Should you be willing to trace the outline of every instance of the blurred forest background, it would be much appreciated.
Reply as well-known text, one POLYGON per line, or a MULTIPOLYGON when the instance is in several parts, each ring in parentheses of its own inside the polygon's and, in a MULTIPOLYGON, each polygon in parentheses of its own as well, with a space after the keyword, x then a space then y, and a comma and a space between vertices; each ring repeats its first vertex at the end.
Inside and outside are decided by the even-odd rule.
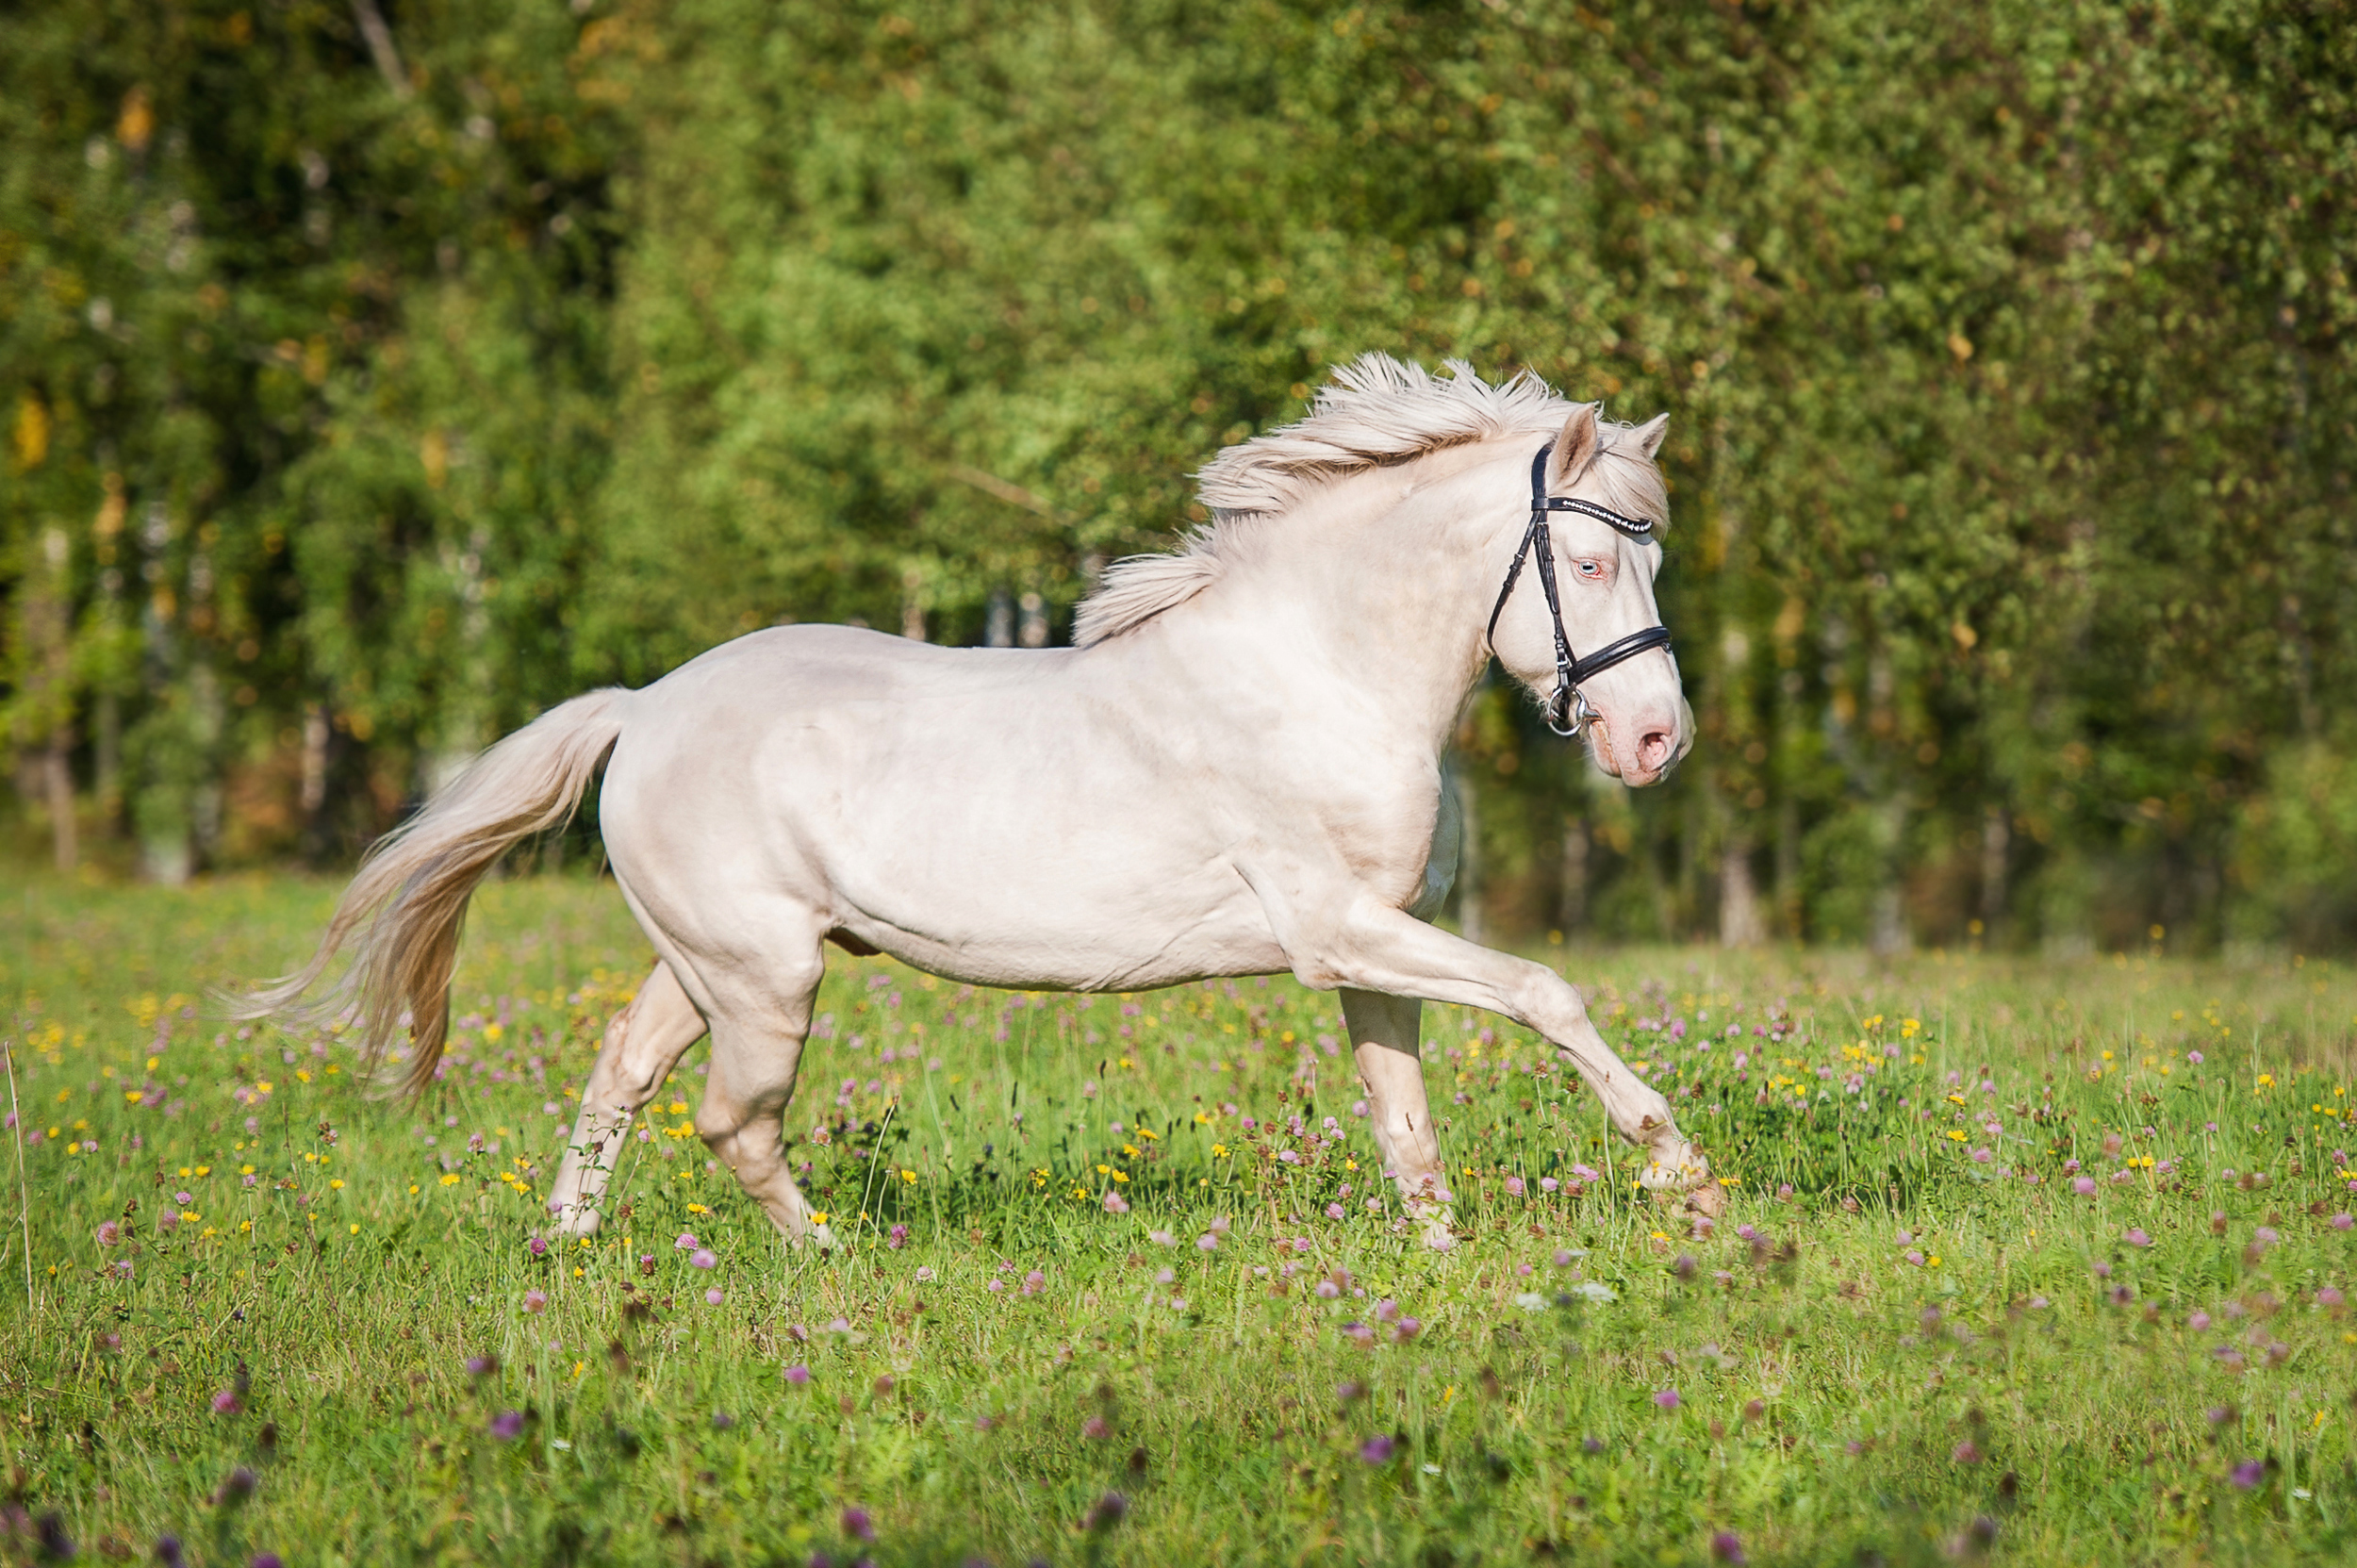
POLYGON ((1297 416, 1329 366, 1369 349, 1541 375, 1628 420, 1670 410, 1674 520, 1663 589, 1703 734, 1672 785, 1634 796, 1600 783, 1501 685, 1479 695, 1459 739, 1478 847, 1460 917, 1489 933, 2099 949, 2348 948, 2357 922, 2357 608, 2353 527, 2357 11, 2335 4, 1992 0, 1985 5, 1064 0, 37 0, 0 16, 0 710, 2 854, 169 880, 245 864, 345 863, 458 762, 549 703, 599 682, 643 683, 717 640, 792 619, 850 619, 942 642, 1053 643, 1105 560, 1166 544, 1193 515, 1189 474, 1221 445, 1297 416))

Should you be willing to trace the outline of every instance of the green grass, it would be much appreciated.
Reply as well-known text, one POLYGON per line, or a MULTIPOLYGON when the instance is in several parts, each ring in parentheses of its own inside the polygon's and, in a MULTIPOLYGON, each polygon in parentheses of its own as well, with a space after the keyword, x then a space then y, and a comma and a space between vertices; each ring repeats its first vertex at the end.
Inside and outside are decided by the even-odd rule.
POLYGON ((1451 1008, 1427 1008, 1428 1072, 1458 1196, 1460 1245, 1434 1254, 1377 1195, 1333 1000, 1280 978, 1089 1001, 969 993, 879 961, 835 963, 789 1130, 814 1197, 851 1239, 835 1254, 788 1251, 684 1128, 703 1053, 691 1050, 617 1180, 629 1217, 594 1244, 531 1251, 569 1108, 604 1019, 648 962, 613 890, 572 880, 492 883, 475 908, 449 1081, 424 1107, 371 1099, 337 1042, 228 1027, 206 1011, 206 989, 285 969, 306 949, 335 889, 257 879, 167 893, 34 882, 0 907, 0 995, 25 1132, 31 1279, 11 1203, 0 1276, 0 1405, 12 1471, 0 1553, 37 1557, 43 1514, 83 1551, 145 1560, 170 1532, 192 1560, 585 1562, 1337 1562, 1707 1561, 1722 1531, 1753 1561, 2313 1561, 2357 1550, 2357 1328, 2336 1303, 2351 1274, 2347 1107, 2357 982, 2339 965, 2226 967, 2148 955, 2058 965, 1937 953, 1885 966, 1850 955, 1556 950, 1627 1057, 1667 1066, 1681 1122, 1739 1182, 1718 1234, 1700 1239, 1635 1194, 1594 1104, 1517 1029, 1451 1008), (1283 1125, 1289 1112, 1342 1134, 1316 1150, 1283 1125))

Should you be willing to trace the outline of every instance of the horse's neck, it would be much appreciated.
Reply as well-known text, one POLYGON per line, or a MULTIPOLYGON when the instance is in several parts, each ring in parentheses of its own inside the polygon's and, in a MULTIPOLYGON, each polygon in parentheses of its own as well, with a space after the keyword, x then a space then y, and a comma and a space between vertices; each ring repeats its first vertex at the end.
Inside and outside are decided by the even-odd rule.
POLYGON ((1436 753, 1444 744, 1488 657, 1482 632, 1501 564, 1490 561, 1498 520, 1463 503, 1462 487, 1416 488, 1379 473, 1354 482, 1304 515, 1275 521, 1254 577, 1262 602, 1300 629, 1322 653, 1327 675, 1364 694, 1366 710, 1429 740, 1436 753))

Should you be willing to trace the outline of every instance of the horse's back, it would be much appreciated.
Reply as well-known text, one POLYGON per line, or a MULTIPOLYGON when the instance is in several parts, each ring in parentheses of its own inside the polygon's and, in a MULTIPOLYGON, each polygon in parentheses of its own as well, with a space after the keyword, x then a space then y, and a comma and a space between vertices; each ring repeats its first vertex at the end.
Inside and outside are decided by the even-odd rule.
POLYGON ((750 691, 782 705, 843 699, 915 699, 952 687, 977 689, 1030 682, 1075 655, 1075 649, 982 649, 935 645, 857 626, 816 623, 780 626, 753 632, 707 651, 641 690, 654 703, 692 702, 720 691, 750 691))

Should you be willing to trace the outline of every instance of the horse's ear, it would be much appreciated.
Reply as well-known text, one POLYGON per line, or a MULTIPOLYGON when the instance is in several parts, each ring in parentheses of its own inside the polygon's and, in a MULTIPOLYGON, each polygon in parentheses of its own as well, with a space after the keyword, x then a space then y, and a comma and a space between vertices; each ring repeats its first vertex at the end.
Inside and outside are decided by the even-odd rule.
POLYGON ((1644 456, 1649 459, 1655 456, 1666 438, 1669 417, 1666 412, 1657 415, 1636 431, 1636 438, 1644 456))
POLYGON ((1595 458, 1600 447, 1598 418, 1599 404, 1576 404, 1554 443, 1547 474, 1547 488, 1558 492, 1574 485, 1595 458))

